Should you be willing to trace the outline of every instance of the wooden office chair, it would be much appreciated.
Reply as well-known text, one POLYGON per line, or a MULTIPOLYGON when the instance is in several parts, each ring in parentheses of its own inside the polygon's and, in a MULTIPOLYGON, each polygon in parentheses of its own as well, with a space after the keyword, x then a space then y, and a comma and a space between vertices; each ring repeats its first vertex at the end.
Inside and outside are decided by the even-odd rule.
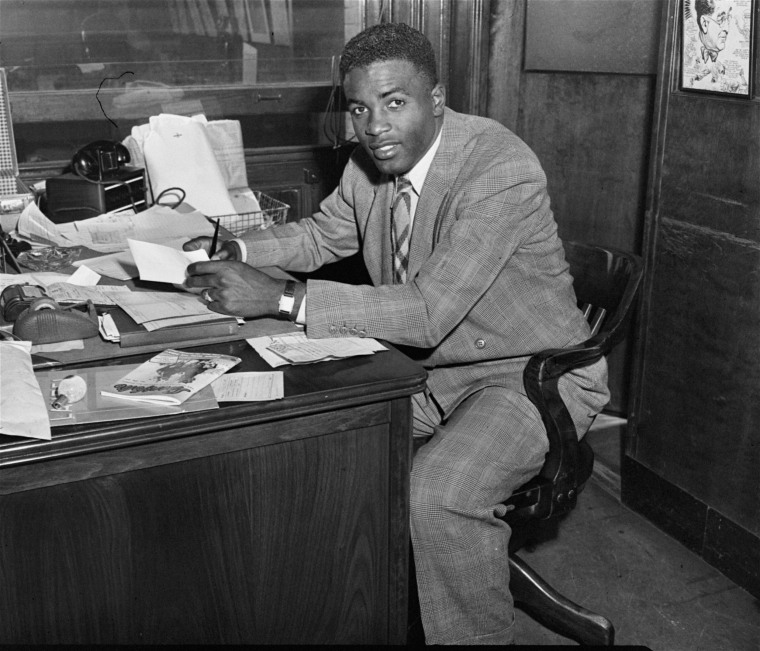
POLYGON ((510 542, 510 588, 517 605, 551 630, 586 645, 613 645, 614 629, 609 620, 574 603, 557 592, 522 560, 516 552, 526 542, 537 523, 557 518, 575 508, 577 496, 591 475, 594 457, 591 447, 584 439, 580 441, 571 417, 558 392, 558 379, 572 369, 588 365, 607 355, 625 335, 625 326, 630 317, 642 274, 642 262, 638 256, 602 247, 574 242, 564 242, 565 249, 579 306, 584 311, 592 330, 591 337, 583 343, 566 349, 547 350, 532 356, 524 372, 524 384, 528 396, 541 413, 550 443, 550 449, 541 472, 514 493, 505 503, 509 510, 503 518, 513 530, 510 542))

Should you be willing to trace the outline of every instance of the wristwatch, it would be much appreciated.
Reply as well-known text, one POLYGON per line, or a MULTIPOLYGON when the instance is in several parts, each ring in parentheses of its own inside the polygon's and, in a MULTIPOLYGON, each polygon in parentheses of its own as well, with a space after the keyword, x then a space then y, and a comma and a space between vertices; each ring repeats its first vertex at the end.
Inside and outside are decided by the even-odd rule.
POLYGON ((290 280, 286 281, 284 290, 279 300, 278 311, 280 316, 287 318, 289 318, 293 310, 295 301, 295 288, 296 284, 295 281, 290 280))

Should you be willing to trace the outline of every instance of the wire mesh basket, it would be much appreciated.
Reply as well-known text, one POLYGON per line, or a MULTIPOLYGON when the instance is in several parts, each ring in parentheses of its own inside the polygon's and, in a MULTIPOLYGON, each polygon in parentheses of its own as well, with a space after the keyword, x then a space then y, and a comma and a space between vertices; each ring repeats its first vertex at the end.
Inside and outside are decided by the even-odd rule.
POLYGON ((260 211, 240 213, 236 214, 216 216, 212 219, 218 218, 221 226, 237 237, 247 230, 263 230, 272 226, 284 223, 290 206, 259 191, 253 191, 261 209, 260 211))

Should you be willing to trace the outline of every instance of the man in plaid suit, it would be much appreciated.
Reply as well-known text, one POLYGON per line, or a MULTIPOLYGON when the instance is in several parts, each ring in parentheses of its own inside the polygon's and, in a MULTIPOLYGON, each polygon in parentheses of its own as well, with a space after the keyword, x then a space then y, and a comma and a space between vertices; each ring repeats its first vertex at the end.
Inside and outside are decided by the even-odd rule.
MULTIPOLYGON (((508 572, 509 527, 495 516, 505 510, 501 502, 539 470, 549 446, 539 414, 525 394, 521 374, 530 355, 543 349, 578 344, 590 334, 578 308, 547 193, 545 176, 534 154, 518 137, 493 120, 459 114, 445 107, 445 91, 438 82, 432 46, 421 33, 403 24, 383 24, 366 29, 346 45, 340 64, 343 86, 359 146, 354 151, 337 188, 310 218, 226 241, 213 261, 190 265, 187 286, 203 290, 211 310, 248 317, 284 313, 305 323, 308 337, 369 336, 399 345, 428 369, 427 389, 414 397, 414 434, 433 435, 414 457, 411 481, 411 531, 422 617, 427 643, 510 643, 513 639, 513 614, 508 572), (323 280, 285 285, 254 267, 274 266, 304 273, 361 251, 373 285, 352 285, 323 280), (391 226, 401 177, 410 194, 405 198, 405 227, 391 226), (403 245, 395 240, 402 230, 408 235, 403 245)), ((567 375, 559 386, 579 430, 584 432, 608 399, 605 361, 567 375)), ((185 248, 209 247, 208 237, 189 242, 185 248)))

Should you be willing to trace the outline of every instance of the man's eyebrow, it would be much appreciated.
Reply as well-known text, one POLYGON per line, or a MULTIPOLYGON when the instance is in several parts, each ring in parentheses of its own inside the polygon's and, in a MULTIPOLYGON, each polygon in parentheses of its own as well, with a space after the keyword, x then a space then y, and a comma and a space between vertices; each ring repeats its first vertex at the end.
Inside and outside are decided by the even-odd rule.
POLYGON ((408 94, 405 88, 401 86, 396 86, 386 91, 381 94, 381 98, 385 98, 390 95, 398 93, 403 94, 408 94))
MULTIPOLYGON (((380 94, 380 98, 382 99, 386 98, 391 95, 399 93, 400 94, 408 95, 407 91, 404 87, 400 86, 396 86, 392 88, 385 91, 380 94)), ((361 100, 346 96, 347 103, 359 104, 363 105, 364 104, 361 100)))

